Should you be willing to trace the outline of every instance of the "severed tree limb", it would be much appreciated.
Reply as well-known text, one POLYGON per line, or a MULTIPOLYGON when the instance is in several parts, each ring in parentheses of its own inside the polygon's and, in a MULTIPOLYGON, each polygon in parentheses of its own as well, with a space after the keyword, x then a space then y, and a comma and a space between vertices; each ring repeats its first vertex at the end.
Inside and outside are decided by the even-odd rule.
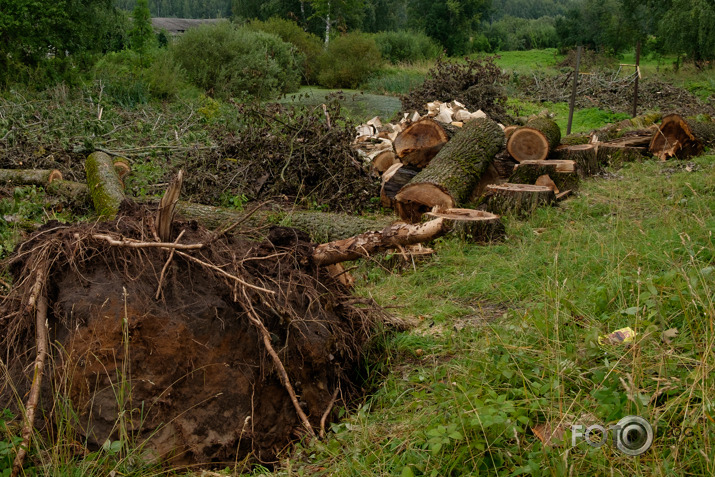
POLYGON ((33 379, 28 399, 25 408, 25 422, 21 432, 22 440, 14 460, 12 470, 11 477, 17 477, 22 469, 34 428, 35 412, 39 401, 40 391, 43 376, 44 364, 48 350, 48 333, 47 314, 48 304, 46 295, 42 294, 37 300, 36 317, 36 338, 37 354, 34 365, 33 379))
POLYGON ((183 181, 183 170, 179 170, 178 174, 172 181, 161 200, 156 215, 156 232, 161 241, 166 242, 170 240, 171 236, 171 228, 175 212, 176 205, 179 198, 183 181))
POLYGON ((315 438, 315 433, 306 415, 300 406, 296 395, 284 366, 274 348, 272 347, 270 334, 263 323, 260 319, 255 311, 244 287, 242 291, 248 307, 247 311, 249 319, 258 329, 262 336, 263 342, 277 369, 281 382, 286 389, 297 413, 304 427, 311 436, 315 438))
POLYGON ((441 217, 421 224, 410 224, 400 223, 391 225, 380 231, 373 231, 364 233, 357 236, 318 245, 313 251, 312 260, 315 265, 322 266, 366 257, 378 252, 392 248, 419 243, 426 242, 449 232, 450 228, 441 217))
POLYGON ((123 237, 118 239, 106 234, 93 234, 89 237, 99 240, 103 240, 113 246, 132 248, 162 248, 169 249, 192 250, 203 249, 206 245, 202 243, 192 244, 178 244, 178 239, 174 242, 145 242, 123 237))

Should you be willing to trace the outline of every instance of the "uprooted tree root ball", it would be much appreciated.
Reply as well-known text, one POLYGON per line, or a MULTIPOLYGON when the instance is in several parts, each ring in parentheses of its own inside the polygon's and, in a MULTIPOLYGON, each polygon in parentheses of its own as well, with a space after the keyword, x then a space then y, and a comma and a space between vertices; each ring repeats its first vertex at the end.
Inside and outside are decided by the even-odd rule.
POLYGON ((50 222, 18 247, 7 263, 16 284, 0 306, 1 352, 8 369, 2 379, 1 407, 17 408, 33 390, 33 364, 45 371, 39 389, 35 427, 53 433, 52 415, 69 403, 77 417, 71 423, 78 440, 93 449, 107 442, 134 437, 144 456, 162 459, 173 465, 235 462, 248 456, 265 463, 274 460, 278 452, 299 436, 319 435, 335 410, 335 402, 345 402, 357 391, 353 372, 376 322, 384 316, 377 306, 354 296, 323 267, 315 267, 310 259, 314 247, 300 231, 276 227, 262 240, 218 235, 190 223, 174 222, 172 243, 159 243, 152 237, 151 214, 126 202, 118 218, 108 223, 72 225, 50 222), (37 360, 47 346, 47 359, 37 360))

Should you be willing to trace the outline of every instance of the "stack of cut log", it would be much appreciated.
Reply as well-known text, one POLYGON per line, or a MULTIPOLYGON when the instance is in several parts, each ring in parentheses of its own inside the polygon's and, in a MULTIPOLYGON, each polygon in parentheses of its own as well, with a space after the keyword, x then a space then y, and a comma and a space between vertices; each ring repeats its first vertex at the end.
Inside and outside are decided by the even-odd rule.
POLYGON ((383 125, 377 117, 360 127, 356 145, 376 173, 382 174, 381 203, 385 208, 393 208, 402 220, 413 223, 421 221, 424 214, 436 208, 441 210, 475 204, 480 208, 498 214, 512 213, 524 216, 539 206, 561 200, 577 189, 580 178, 596 174, 606 166, 616 166, 654 155, 664 160, 670 157, 684 158, 701 152, 703 148, 715 142, 715 123, 686 120, 676 115, 664 116, 660 125, 655 124, 662 116, 651 115, 631 119, 585 134, 562 137, 558 125, 547 116, 534 117, 519 125, 505 127, 490 120, 480 111, 469 113, 460 103, 428 103, 428 115, 406 114, 398 124, 383 125))

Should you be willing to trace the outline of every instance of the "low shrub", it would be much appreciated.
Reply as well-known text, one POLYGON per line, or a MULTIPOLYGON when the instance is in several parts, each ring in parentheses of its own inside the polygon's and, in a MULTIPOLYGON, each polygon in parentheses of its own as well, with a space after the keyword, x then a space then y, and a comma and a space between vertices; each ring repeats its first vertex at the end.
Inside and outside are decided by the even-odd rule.
POLYGON ((125 108, 132 108, 138 105, 147 103, 151 96, 148 84, 143 74, 142 57, 135 51, 126 49, 118 52, 109 53, 100 59, 94 67, 94 74, 95 80, 101 83, 104 93, 109 100, 125 108))
POLYGON ((315 35, 305 31, 296 23, 292 21, 276 17, 273 17, 265 21, 253 20, 246 25, 247 28, 256 31, 261 31, 275 35, 285 42, 292 44, 301 53, 303 57, 299 64, 303 78, 303 82, 307 84, 314 82, 317 78, 317 68, 318 59, 323 50, 321 40, 315 35))
POLYGON ((373 36, 383 58, 393 64, 404 63, 413 63, 421 60, 437 58, 441 52, 441 48, 437 42, 423 33, 418 33, 407 31, 389 31, 377 33, 373 36))
POLYGON ((237 27, 228 22, 221 22, 211 25, 204 25, 188 31, 172 45, 171 50, 176 61, 184 70, 189 81, 217 97, 253 97, 259 99, 270 99, 288 92, 296 91, 300 84, 300 71, 298 66, 302 60, 302 55, 291 45, 273 34, 237 27))
POLYGON ((335 38, 331 40, 327 49, 321 56, 319 61, 320 69, 318 76, 319 84, 331 88, 355 88, 368 79, 371 74, 381 66, 382 60, 379 50, 374 39, 362 33, 350 33, 335 38))

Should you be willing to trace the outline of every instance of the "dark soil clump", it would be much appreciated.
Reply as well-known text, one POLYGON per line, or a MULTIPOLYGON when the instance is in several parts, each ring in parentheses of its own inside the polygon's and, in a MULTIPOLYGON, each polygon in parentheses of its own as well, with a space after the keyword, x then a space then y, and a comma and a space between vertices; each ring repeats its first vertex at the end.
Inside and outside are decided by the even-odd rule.
POLYGON ((142 208, 126 207, 115 221, 96 224, 68 225, 50 222, 18 247, 7 263, 16 285, 0 306, 1 352, 10 372, 3 380, 0 406, 15 408, 30 389, 32 364, 35 357, 35 315, 28 303, 39 287, 49 303, 48 322, 52 357, 45 366, 40 408, 47 421, 36 420, 36 427, 51 431, 58 400, 70 404, 78 416, 73 424, 79 440, 95 450, 107 440, 118 440, 122 426, 143 446, 143 454, 163 459, 174 465, 236 462, 250 455, 259 462, 271 462, 293 439, 311 433, 300 418, 255 319, 269 332, 270 345, 282 363, 303 412, 316 435, 337 389, 339 398, 347 401, 357 390, 350 377, 379 314, 376 306, 356 306, 360 301, 326 271, 310 264, 313 246, 300 231, 276 227, 260 242, 242 237, 219 237, 193 224, 175 223, 173 241, 182 233, 178 244, 205 244, 201 249, 170 251, 166 248, 109 244, 104 236, 134 244, 152 242, 152 216, 142 208))

